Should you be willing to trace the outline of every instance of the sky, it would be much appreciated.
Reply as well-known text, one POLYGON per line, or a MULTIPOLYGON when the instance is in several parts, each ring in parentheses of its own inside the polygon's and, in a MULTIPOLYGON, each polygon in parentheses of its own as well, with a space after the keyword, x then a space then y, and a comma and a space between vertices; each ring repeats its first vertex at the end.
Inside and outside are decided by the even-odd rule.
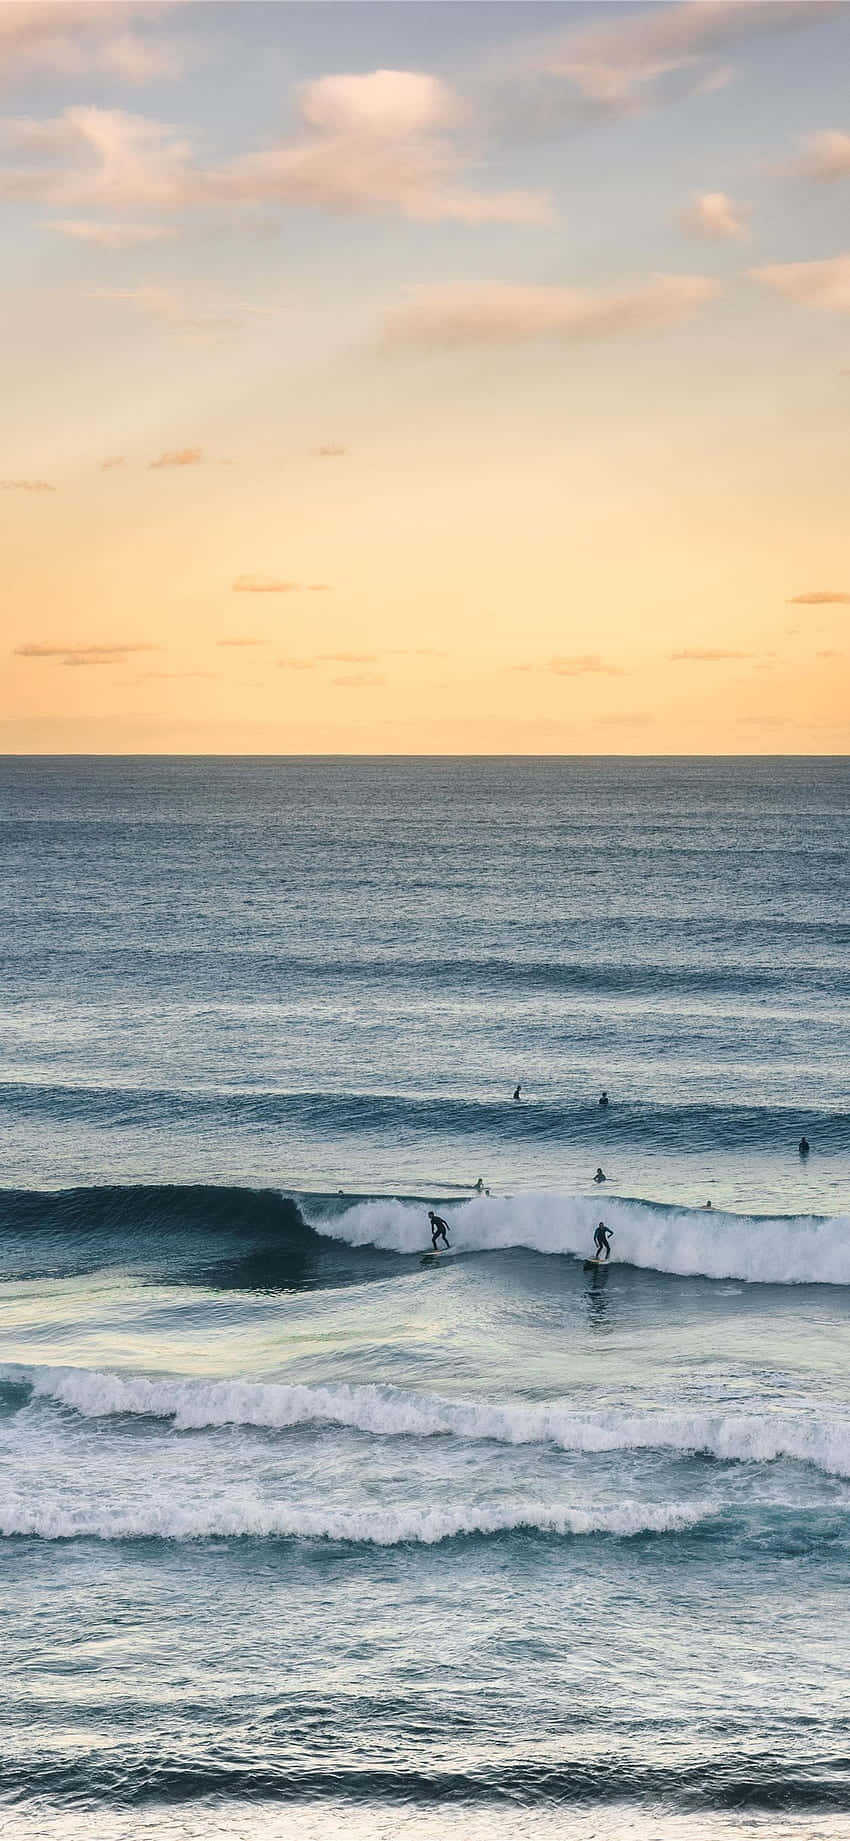
POLYGON ((0 753, 845 754, 850 743, 850 6, 818 0, 480 1, 243 0, 0 2, 0 396, 0 753))

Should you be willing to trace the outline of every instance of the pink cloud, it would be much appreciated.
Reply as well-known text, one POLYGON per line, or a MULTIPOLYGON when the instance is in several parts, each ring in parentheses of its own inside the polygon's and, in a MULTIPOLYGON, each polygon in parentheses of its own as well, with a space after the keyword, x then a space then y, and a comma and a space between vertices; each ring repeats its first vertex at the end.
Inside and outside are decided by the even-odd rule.
POLYGON ((385 315, 384 334, 387 345, 459 346, 477 344, 522 342, 546 337, 564 339, 611 336, 626 332, 668 327, 688 317, 719 291, 716 283, 703 276, 658 275, 648 282, 605 291, 574 287, 530 286, 502 283, 463 283, 422 287, 415 291, 410 301, 385 315))

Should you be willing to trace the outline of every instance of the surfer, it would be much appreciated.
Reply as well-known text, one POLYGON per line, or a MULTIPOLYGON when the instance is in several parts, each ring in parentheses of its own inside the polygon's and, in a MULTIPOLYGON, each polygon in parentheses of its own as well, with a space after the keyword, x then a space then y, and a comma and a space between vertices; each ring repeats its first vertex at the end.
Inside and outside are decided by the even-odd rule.
POLYGON ((609 1105, 609 1101, 607 1091, 603 1089, 598 1102, 599 1107, 605 1108, 609 1105))
POLYGON ((484 1185, 483 1180, 480 1176, 474 1186, 473 1185, 475 1191, 480 1194, 484 1192, 484 1185))
POLYGON ((801 1157, 808 1155, 810 1148, 809 1142, 804 1134, 799 1143, 798 1150, 801 1157))
POLYGON ((432 1211, 428 1211, 428 1217, 431 1228, 432 1244, 432 1250, 437 1251, 437 1243, 440 1238, 447 1249, 450 1244, 448 1238, 448 1224, 432 1211))
POLYGON ((611 1250, 609 1236, 614 1230, 606 1227, 605 1223, 600 1221, 594 1234, 595 1257, 604 1258, 607 1262, 611 1250))
POLYGON ((517 1084, 513 1093, 513 1097, 514 1101, 519 1101, 521 1093, 521 1083, 517 1083, 517 1084))
POLYGON ((593 1179, 595 1183, 600 1184, 608 1180, 600 1165, 600 1167, 598 1167, 593 1179))
POLYGON ((713 1203, 709 1198, 703 1206, 703 1211, 713 1211, 713 1203))

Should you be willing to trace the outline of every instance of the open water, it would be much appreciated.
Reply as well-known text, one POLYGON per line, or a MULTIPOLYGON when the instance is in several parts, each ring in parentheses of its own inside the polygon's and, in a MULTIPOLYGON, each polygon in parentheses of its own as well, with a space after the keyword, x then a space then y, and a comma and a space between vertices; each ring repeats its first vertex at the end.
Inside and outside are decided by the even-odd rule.
POLYGON ((850 1837, 850 1329, 850 1002, 850 765, 844 760, 6 760, 0 761, 0 1616, 4 1655, 0 1803, 3 1841, 325 1841, 332 1836, 429 1841, 708 1841, 850 1837), (450 1221, 453 1256, 423 1263, 431 1205, 450 1221), (583 1269, 600 1216, 615 1230, 609 1270, 583 1269))

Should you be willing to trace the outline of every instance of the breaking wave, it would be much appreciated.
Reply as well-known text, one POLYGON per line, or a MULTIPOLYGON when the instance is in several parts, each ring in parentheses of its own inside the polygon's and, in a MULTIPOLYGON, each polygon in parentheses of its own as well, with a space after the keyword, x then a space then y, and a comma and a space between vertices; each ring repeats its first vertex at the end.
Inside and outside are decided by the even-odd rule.
POLYGON ((651 1411, 638 1413, 611 1409, 576 1410, 563 1401, 535 1403, 456 1399, 379 1385, 314 1385, 234 1380, 155 1379, 80 1369, 34 1371, 25 1384, 33 1397, 50 1400, 88 1419, 133 1416, 170 1420, 177 1432, 232 1426, 284 1430, 321 1423, 383 1438, 447 1438, 512 1446, 547 1444, 571 1454, 650 1449, 708 1456, 724 1462, 767 1463, 782 1459, 805 1463, 831 1476, 850 1477, 850 1414, 811 1412, 724 1413, 651 1411))
MULTIPOLYGON (((485 1196, 442 1208, 451 1226, 453 1244, 459 1251, 480 1252, 522 1247, 545 1253, 587 1257, 600 1211, 614 1232, 613 1261, 670 1274, 777 1284, 816 1283, 850 1285, 850 1215, 823 1219, 815 1216, 755 1217, 682 1209, 610 1196, 592 1198, 544 1191, 501 1197, 485 1196)), ((369 1200, 355 1203, 336 1219, 322 1220, 321 1231, 354 1244, 410 1253, 423 1249, 424 1238, 422 1205, 400 1200, 369 1200)))
POLYGON ((713 1511, 674 1501, 657 1507, 627 1500, 615 1508, 590 1510, 530 1500, 502 1501, 498 1505, 438 1506, 303 1511, 283 1504, 262 1502, 244 1490, 232 1492, 216 1501, 181 1505, 166 1501, 131 1507, 97 1504, 71 1509, 59 1502, 31 1505, 14 1491, 0 1491, 0 1535, 48 1539, 144 1539, 275 1538, 386 1546, 406 1544, 433 1545, 447 1540, 523 1532, 565 1537, 600 1535, 626 1538, 686 1531, 711 1518, 713 1511))

